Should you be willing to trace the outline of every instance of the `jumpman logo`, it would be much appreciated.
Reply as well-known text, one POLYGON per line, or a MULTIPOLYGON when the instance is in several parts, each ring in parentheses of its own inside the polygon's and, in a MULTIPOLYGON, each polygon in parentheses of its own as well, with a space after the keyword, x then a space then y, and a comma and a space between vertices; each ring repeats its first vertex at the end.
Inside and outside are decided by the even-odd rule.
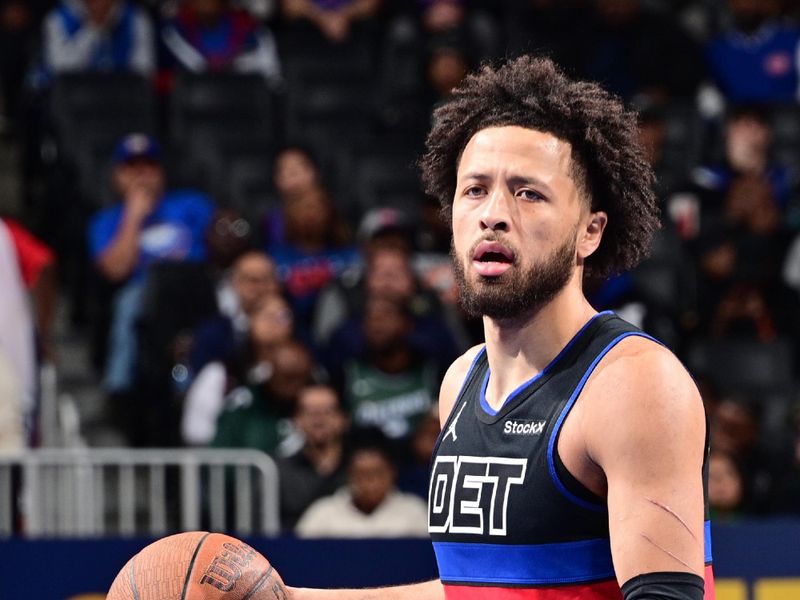
POLYGON ((448 428, 443 438, 444 440, 448 435, 452 435, 454 443, 457 439, 456 427, 458 420, 466 405, 466 401, 461 407, 448 428))

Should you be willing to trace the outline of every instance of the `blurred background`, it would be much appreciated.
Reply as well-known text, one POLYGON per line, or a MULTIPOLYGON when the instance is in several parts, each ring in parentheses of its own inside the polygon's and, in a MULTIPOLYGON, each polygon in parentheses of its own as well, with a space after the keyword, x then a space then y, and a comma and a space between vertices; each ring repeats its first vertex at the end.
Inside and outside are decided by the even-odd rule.
POLYGON ((656 173, 663 223, 650 259, 631 272, 591 285, 588 294, 597 310, 612 309, 666 343, 686 363, 702 391, 712 434, 709 489, 721 600, 800 598, 800 526, 800 296, 800 1, 778 0, 0 0, 0 449, 0 554, 26 572, 34 562, 102 564, 88 573, 68 568, 40 588, 11 588, 11 597, 57 598, 106 588, 117 569, 148 539, 180 530, 210 528, 254 539, 292 583, 386 583, 436 575, 426 531, 427 466, 439 431, 435 403, 441 375, 455 357, 482 338, 482 324, 460 313, 449 258, 449 225, 420 186, 416 165, 433 110, 468 71, 483 63, 530 52, 552 56, 569 74, 600 82, 638 112, 641 139, 656 173), (305 546, 295 538, 421 538, 414 546, 383 545, 305 546), (298 558, 322 553, 329 562, 313 575, 299 569, 298 558), (359 580, 365 560, 374 571, 359 580), (376 566, 375 547, 387 558, 376 566))

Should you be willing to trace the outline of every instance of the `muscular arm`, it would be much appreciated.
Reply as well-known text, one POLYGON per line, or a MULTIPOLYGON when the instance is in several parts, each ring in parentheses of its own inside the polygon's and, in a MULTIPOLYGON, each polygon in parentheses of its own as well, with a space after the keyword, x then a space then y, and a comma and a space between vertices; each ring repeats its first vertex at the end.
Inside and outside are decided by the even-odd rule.
POLYGON ((705 448, 705 422, 702 402, 691 378, 677 359, 661 347, 641 338, 631 338, 609 353, 607 366, 598 370, 584 393, 589 392, 586 416, 583 427, 588 456, 601 468, 606 480, 612 553, 618 581, 622 584, 640 574, 669 571, 692 573, 702 577, 704 569, 704 510, 702 476, 702 465, 705 448))

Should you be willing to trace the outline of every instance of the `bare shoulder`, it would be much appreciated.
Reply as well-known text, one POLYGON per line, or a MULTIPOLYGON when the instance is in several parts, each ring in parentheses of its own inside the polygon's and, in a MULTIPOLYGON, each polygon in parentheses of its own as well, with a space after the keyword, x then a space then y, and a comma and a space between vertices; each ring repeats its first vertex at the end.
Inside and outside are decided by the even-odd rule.
POLYGON ((484 346, 483 343, 472 347, 454 361, 448 369, 444 377, 440 388, 439 401, 439 410, 440 424, 444 426, 460 391, 464 381, 474 360, 484 346))
MULTIPOLYGON (((658 446, 668 442, 673 435, 682 435, 686 439, 697 439, 701 448, 705 432, 705 416, 702 402, 697 388, 689 373, 673 353, 659 344, 641 336, 632 336, 623 340, 606 355, 590 378, 584 391, 586 415, 596 431, 603 431, 602 435, 594 436, 590 434, 589 439, 597 437, 601 446, 617 446, 612 441, 615 437, 621 444, 659 440, 658 446)), ((596 446, 588 449, 592 455, 601 450, 596 446)))

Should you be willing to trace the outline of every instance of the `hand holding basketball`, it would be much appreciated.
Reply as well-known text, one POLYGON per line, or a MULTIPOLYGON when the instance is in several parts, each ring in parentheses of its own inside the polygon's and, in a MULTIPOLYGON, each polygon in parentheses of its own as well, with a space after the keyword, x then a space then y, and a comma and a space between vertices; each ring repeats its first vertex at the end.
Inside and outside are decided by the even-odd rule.
POLYGON ((150 544, 129 560, 112 583, 107 600, 290 600, 287 589, 278 573, 263 556, 244 542, 223 534, 200 532, 188 532, 167 537, 150 544))

